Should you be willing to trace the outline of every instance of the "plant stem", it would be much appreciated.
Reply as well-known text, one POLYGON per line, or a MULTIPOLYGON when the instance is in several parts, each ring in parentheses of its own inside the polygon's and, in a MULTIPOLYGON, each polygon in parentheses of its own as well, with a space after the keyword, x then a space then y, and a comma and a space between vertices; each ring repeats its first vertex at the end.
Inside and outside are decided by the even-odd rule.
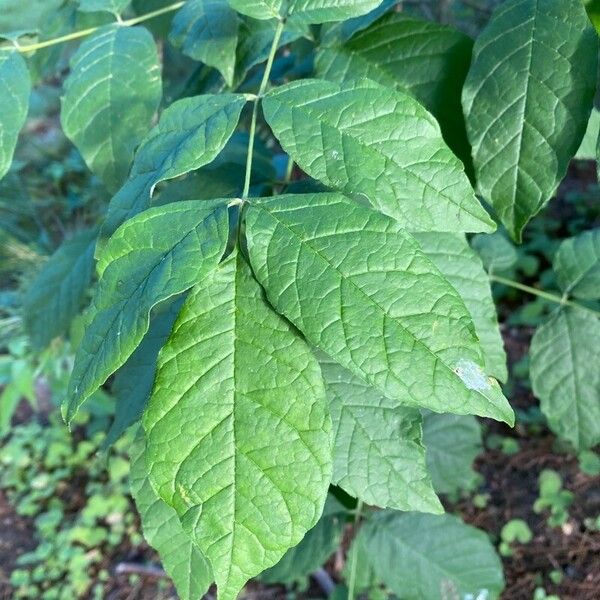
MULTIPOLYGON (((22 53, 32 52, 38 50, 66 42, 86 37, 98 30, 102 26, 97 26, 77 31, 61 36, 40 42, 26 45, 19 45, 17 42, 14 47, 8 46, 4 48, 0 48, 0 50, 16 50, 22 53)), ((179 9, 185 4, 185 0, 181 0, 172 4, 133 18, 126 20, 118 20, 119 26, 133 26, 159 16, 179 9)))
MULTIPOLYGON (((351 555, 350 572, 348 583, 348 600, 355 600, 356 575, 357 567, 357 552, 355 548, 351 555)), ((356 529, 362 514, 363 503, 362 500, 358 500, 355 512, 354 523, 354 535, 356 538, 356 529)))
POLYGON ((558 304, 589 312, 597 316, 600 316, 600 311, 588 307, 570 300, 565 296, 561 296, 537 289, 504 277, 491 274, 489 276, 490 280, 528 293, 558 304))
POLYGON ((249 136, 249 140, 246 165, 244 188, 243 187, 242 199, 247 199, 250 186, 255 136, 259 102, 262 98, 266 90, 268 83, 274 60, 285 25, 285 20, 280 20, 278 23, 263 76, 257 96, 254 100, 249 136))

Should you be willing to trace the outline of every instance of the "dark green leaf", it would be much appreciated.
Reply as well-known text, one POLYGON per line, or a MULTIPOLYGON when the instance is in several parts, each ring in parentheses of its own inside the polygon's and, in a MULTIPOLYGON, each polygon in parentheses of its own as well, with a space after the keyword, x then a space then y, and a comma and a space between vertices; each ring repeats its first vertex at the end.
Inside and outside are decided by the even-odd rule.
POLYGON ((594 229, 580 234, 575 237, 564 240, 559 247, 554 259, 554 269, 556 273, 558 282, 564 293, 582 299, 600 299, 600 229, 594 229))
POLYGON ((527 223, 552 197, 584 135, 595 93, 598 53, 598 39, 580 0, 508 0, 500 5, 475 45, 473 63, 463 91, 463 104, 479 189, 482 195, 493 207, 513 238, 519 242, 527 223))

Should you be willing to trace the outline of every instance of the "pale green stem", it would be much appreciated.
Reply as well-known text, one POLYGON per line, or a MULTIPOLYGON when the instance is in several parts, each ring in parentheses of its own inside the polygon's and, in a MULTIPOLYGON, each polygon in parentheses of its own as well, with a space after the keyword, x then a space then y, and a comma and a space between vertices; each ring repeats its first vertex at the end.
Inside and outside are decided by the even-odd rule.
MULTIPOLYGON (((26 45, 15 44, 14 48, 9 46, 0 49, 1 50, 16 50, 22 53, 31 52, 88 36, 97 31, 102 26, 97 26, 77 31, 61 36, 40 42, 26 45)), ((133 26, 162 15, 179 9, 185 4, 185 0, 182 0, 161 8, 127 20, 117 20, 120 26, 133 26)))
POLYGON ((597 316, 600 316, 600 311, 598 311, 578 303, 571 301, 567 297, 554 294, 520 283, 510 279, 491 274, 489 275, 490 280, 525 292, 558 304, 569 307, 592 313, 597 316))
POLYGON ((263 76, 257 96, 254 101, 249 134, 249 138, 244 185, 242 196, 243 200, 248 197, 251 179, 251 174, 253 158, 254 144, 259 103, 265 92, 267 87, 274 60, 285 25, 285 20, 280 20, 277 26, 263 76))
MULTIPOLYGON (((348 600, 355 600, 355 595, 357 567, 357 555, 358 553, 355 548, 351 555, 351 562, 349 568, 348 593, 348 600)), ((356 536, 357 527, 362 515, 363 501, 359 500, 356 507, 354 521, 354 536, 356 536)))

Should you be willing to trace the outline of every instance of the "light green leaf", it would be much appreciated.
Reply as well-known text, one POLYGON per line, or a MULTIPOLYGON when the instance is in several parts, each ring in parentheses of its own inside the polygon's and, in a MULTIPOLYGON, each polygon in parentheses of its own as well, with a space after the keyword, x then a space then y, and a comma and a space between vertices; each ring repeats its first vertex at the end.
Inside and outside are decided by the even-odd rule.
POLYGON ((179 100, 168 107, 163 113, 157 126, 152 129, 136 153, 130 176, 111 201, 101 233, 103 237, 109 237, 121 223, 147 208, 157 183, 180 176, 210 163, 224 147, 236 128, 246 100, 241 94, 221 94, 217 95, 205 95, 179 100))
POLYGON ((65 82, 65 92, 62 100, 61 119, 64 132, 80 151, 89 167, 111 191, 117 190, 126 178, 130 168, 135 149, 150 128, 152 119, 158 107, 162 93, 160 69, 156 47, 151 34, 143 27, 106 26, 83 42, 70 61, 71 71, 65 82))
POLYGON ((210 566, 199 550, 184 531, 175 510, 169 506, 156 494, 150 483, 144 453, 144 438, 139 434, 131 453, 130 488, 141 519, 143 532, 147 542, 159 552, 163 567, 175 584, 179 597, 183 600, 199 600, 207 591, 213 580, 210 566))
POLYGON ((392 219, 351 201, 338 193, 279 196, 248 206, 246 224, 251 264, 272 305, 300 329, 311 343, 378 389, 387 397, 409 405, 426 407, 437 412, 473 413, 513 423, 513 414, 496 381, 485 375, 472 321, 462 300, 433 264, 422 252, 416 241, 392 219))
POLYGON ((482 451, 481 428, 476 418, 471 416, 443 415, 429 413, 424 416, 423 429, 423 440, 426 450, 427 464, 436 492, 446 494, 453 494, 462 490, 471 490, 477 475, 472 468, 474 460, 482 451))
POLYGON ((170 339, 160 354, 155 387, 143 420, 148 440, 146 454, 151 480, 162 498, 177 510, 185 528, 212 565, 221 600, 234 600, 246 581, 278 562, 289 548, 299 543, 321 514, 331 476, 331 423, 318 363, 305 343, 264 301, 262 291, 242 257, 235 254, 199 280, 185 302, 170 339))
POLYGON ((18 52, 0 51, 0 103, 0 180, 8 171, 11 164, 19 133, 27 116, 31 86, 31 81, 25 60, 18 52))
POLYGON ((427 512, 442 513, 443 508, 434 492, 425 462, 425 450, 421 442, 421 416, 418 410, 402 406, 398 401, 386 398, 379 392, 330 359, 324 358, 320 360, 327 391, 334 429, 334 457, 332 482, 369 505, 427 512))
POLYGON ((505 351, 499 329, 495 305, 492 297, 489 278, 479 257, 470 247, 464 236, 460 234, 420 233, 415 236, 424 252, 459 293, 471 315, 484 357, 486 373, 504 382, 508 376, 505 351))
POLYGON ((93 303, 93 317, 78 348, 64 408, 66 419, 70 422, 86 399, 106 381, 108 377, 124 364, 140 343, 149 328, 149 313, 155 305, 192 287, 201 276, 215 268, 223 255, 229 234, 227 207, 223 199, 211 202, 184 202, 151 209, 124 224, 109 241, 100 256, 97 267, 100 279, 93 303))
POLYGON ((520 242, 525 225, 552 197, 584 135, 595 93, 598 53, 598 39, 580 0, 508 0, 500 5, 475 44, 473 63, 463 90, 463 104, 479 189, 485 200, 490 202, 513 238, 520 242))
POLYGON ((364 15, 341 22, 331 23, 324 24, 321 29, 321 43, 326 46, 337 43, 341 44, 345 42, 355 34, 365 29, 387 12, 391 10, 396 6, 397 0, 383 0, 379 6, 368 13, 364 15))
POLYGON ((112 394, 115 398, 115 415, 112 423, 103 442, 103 448, 108 448, 132 425, 140 420, 153 387, 156 371, 156 365, 159 352, 166 342, 182 305, 182 297, 171 301, 164 302, 165 306, 159 306, 153 311, 148 332, 144 337, 140 344, 127 361, 116 373, 112 387, 112 394))
POLYGON ((284 149, 306 173, 328 186, 369 200, 373 206, 396 219, 410 231, 492 231, 495 226, 475 197, 461 163, 444 144, 437 121, 417 102, 405 93, 386 88, 369 80, 355 81, 339 84, 317 80, 305 80, 287 84, 268 93, 263 102, 264 114, 284 149))
POLYGON ((366 14, 381 4, 382 0, 228 0, 230 5, 239 12, 253 18, 262 20, 287 18, 304 23, 320 23, 332 21, 340 21, 366 14))
POLYGON ((582 233, 561 243, 555 256, 553 266, 556 273, 558 282, 561 288, 566 294, 583 299, 600 299, 600 228, 582 233))
POLYGON ((110 12, 116 15, 121 15, 131 2, 131 0, 79 0, 79 10, 83 12, 110 12))
POLYGON ((597 143, 600 135, 600 110, 594 108, 589 119, 587 129, 582 142, 575 156, 576 159, 585 160, 595 160, 597 143))
POLYGON ((577 450, 586 449, 600 443, 600 344, 600 321, 593 315, 579 309, 565 308, 557 312, 549 321, 538 328, 532 340, 530 350, 530 375, 534 394, 540 399, 541 409, 547 418, 550 428, 560 437, 571 442, 577 450))
POLYGON ((339 547, 346 522, 345 516, 347 512, 344 508, 331 494, 327 499, 322 516, 316 525, 309 531, 298 545, 289 549, 280 561, 273 567, 264 572, 259 579, 266 583, 291 585, 297 582, 301 582, 311 574, 319 569, 339 547))
POLYGON ((316 60, 316 72, 318 76, 335 81, 359 80, 369 78, 383 85, 402 90, 412 95, 430 111, 439 121, 446 143, 466 163, 470 162, 470 148, 467 139, 461 104, 461 92, 470 65, 473 42, 469 37, 450 27, 419 19, 400 13, 390 13, 353 37, 343 45, 320 48, 316 60))
POLYGON ((465 524, 454 515, 430 515, 415 513, 401 513, 383 511, 374 515, 364 526, 361 534, 365 536, 366 555, 371 559, 373 568, 378 578, 404 600, 430 600, 448 597, 482 596, 490 600, 498 598, 504 587, 502 564, 486 534, 474 527, 465 524))
POLYGON ((182 52, 192 58, 216 69, 222 74, 228 86, 232 87, 236 58, 236 50, 238 39, 239 20, 236 12, 231 8, 226 0, 188 0, 173 19, 169 40, 175 47, 181 48, 182 52))
POLYGON ((41 349, 47 346, 54 338, 67 332, 72 320, 80 311, 93 275, 94 265, 94 252, 97 235, 97 228, 78 232, 70 239, 65 241, 48 260, 28 286, 23 297, 23 307, 25 327, 34 347, 41 349))

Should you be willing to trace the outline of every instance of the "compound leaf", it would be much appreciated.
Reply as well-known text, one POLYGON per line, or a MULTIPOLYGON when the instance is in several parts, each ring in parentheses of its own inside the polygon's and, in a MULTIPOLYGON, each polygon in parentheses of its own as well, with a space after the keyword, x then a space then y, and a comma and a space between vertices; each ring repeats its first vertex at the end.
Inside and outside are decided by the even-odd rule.
POLYGON ((97 267, 100 279, 93 303, 92 319, 78 348, 64 408, 69 423, 82 404, 113 373, 124 364, 140 343, 149 328, 149 313, 155 305, 192 287, 201 276, 216 267, 224 253, 229 234, 227 208, 224 200, 201 202, 189 201, 151 209, 126 222, 108 242, 99 259, 97 267))
POLYGON ((421 442, 421 416, 418 410, 403 406, 396 400, 389 399, 344 368, 330 359, 324 358, 320 361, 328 396, 334 431, 333 483, 369 505, 426 512, 443 513, 443 508, 433 490, 425 462, 425 450, 421 442))
POLYGON ((165 301, 166 306, 159 306, 153 311, 148 332, 140 344, 122 367, 116 373, 112 387, 112 394, 115 398, 115 413, 113 421, 103 442, 103 447, 108 448, 132 425, 140 420, 153 387, 156 371, 156 365, 159 352, 166 342, 182 305, 181 297, 173 301, 165 301))
POLYGON ((17 52, 0 51, 0 96, 1 100, 0 105, 0 180, 8 171, 11 164, 19 133, 27 117, 31 87, 31 79, 24 58, 17 52))
POLYGON ((242 94, 218 94, 186 98, 173 103, 162 114, 158 125, 151 130, 136 153, 130 176, 111 201, 101 233, 104 238, 109 237, 121 223, 147 208, 157 183, 180 176, 205 165, 213 161, 224 147, 236 128, 242 110, 247 100, 242 94))
POLYGON ((556 273, 558 282, 561 288, 566 294, 583 299, 600 299, 600 229, 594 229, 583 233, 575 237, 565 240, 561 243, 555 256, 553 266, 556 273))
POLYGON ((484 357, 486 373, 501 381, 506 381, 508 375, 502 337, 499 330, 495 305, 492 297, 489 278, 478 255, 471 249, 464 235, 445 233, 417 233, 415 237, 423 250, 445 277, 459 293, 471 315, 484 357))
POLYGON ((249 253, 252 266, 272 305, 300 329, 311 343, 378 389, 387 397, 409 405, 426 407, 437 412, 473 413, 512 422, 512 412, 496 381, 486 376, 482 368, 482 360, 470 315, 458 294, 421 250, 414 238, 405 232, 395 220, 352 201, 338 193, 282 196, 254 203, 248 207, 246 221, 249 253))
POLYGON ((146 457, 154 487, 168 504, 176 509, 185 527, 211 564, 221 599, 234 600, 246 581, 278 562, 289 548, 298 544, 306 532, 316 524, 323 508, 331 475, 331 423, 318 363, 303 340, 264 301, 262 291, 241 255, 234 254, 200 280, 187 298, 168 342, 160 354, 155 387, 143 420, 147 436, 146 457))
POLYGON ((205 594, 213 580, 210 566, 199 550, 184 531, 175 510, 164 502, 153 489, 150 483, 144 453, 144 437, 139 434, 131 453, 130 487, 141 521, 144 535, 148 543, 158 551, 163 567, 174 583, 181 600, 197 600, 205 594))
POLYGON ((424 417, 423 424, 423 440, 426 450, 427 466, 436 492, 444 494, 454 494, 462 490, 471 490, 478 474, 472 468, 474 460, 482 451, 481 427, 475 417, 444 414, 427 413, 424 417))
POLYGON ((444 143, 437 121, 409 94, 387 88, 369 80, 355 81, 340 84, 317 80, 304 80, 284 85, 268 93, 263 104, 265 116, 284 149, 306 173, 328 186, 369 200, 373 206, 396 219, 410 231, 492 231, 495 226, 475 197, 461 163, 444 143))
POLYGON ((174 17, 169 38, 170 42, 176 47, 180 47, 183 53, 192 58, 219 70, 228 86, 232 87, 233 83, 238 38, 239 20, 236 12, 231 8, 226 0, 189 0, 174 17))
POLYGON ((445 140, 452 150, 466 163, 470 162, 470 148, 467 139, 461 104, 461 93, 470 65, 473 42, 469 37, 450 27, 412 17, 399 13, 390 13, 355 35, 341 45, 321 48, 316 57, 316 71, 318 76, 336 81, 358 80, 368 78, 386 86, 402 90, 412 95, 430 111, 439 121, 445 140))
POLYGON ((109 190, 116 191, 127 177, 135 149, 151 127, 151 122, 161 100, 162 88, 159 63, 156 46, 151 34, 144 27, 124 27, 111 25, 101 29, 82 43, 70 61, 71 71, 64 84, 65 92, 62 101, 61 120, 64 132, 78 148, 91 171, 99 177, 109 190))
POLYGON ((43 266, 37 275, 28 286, 23 298, 24 323, 33 345, 38 349, 44 348, 55 338, 68 330, 72 320, 80 311, 93 274, 94 266, 94 252, 98 229, 91 229, 77 233, 70 239, 65 241, 43 266))
POLYGON ((552 430, 562 438, 569 441, 580 451, 600 443, 600 354, 600 322, 595 316, 580 309, 565 308, 560 310, 547 322, 538 328, 532 340, 530 350, 530 373, 533 391, 540 400, 542 411, 545 415, 552 430))
POLYGON ((366 550, 365 556, 370 557, 377 578, 384 582, 392 591, 406 600, 416 600, 442 598, 449 594, 460 598, 481 596, 492 600, 498 598, 504 586, 502 564, 486 534, 474 527, 465 524, 457 517, 449 514, 435 515, 381 511, 373 516, 364 526, 361 532, 366 550))
POLYGON ((473 62, 463 92, 463 104, 479 189, 482 195, 493 207, 513 238, 520 242, 525 225, 550 199, 566 172, 569 161, 575 154, 585 132, 596 88, 598 47, 597 35, 590 23, 580 0, 508 0, 497 9, 488 25, 475 43, 473 62))
POLYGON ((332 21, 340 21, 366 14, 381 4, 382 0, 228 0, 230 5, 239 12, 255 19, 274 19, 289 18, 295 21, 305 23, 320 23, 332 21))

